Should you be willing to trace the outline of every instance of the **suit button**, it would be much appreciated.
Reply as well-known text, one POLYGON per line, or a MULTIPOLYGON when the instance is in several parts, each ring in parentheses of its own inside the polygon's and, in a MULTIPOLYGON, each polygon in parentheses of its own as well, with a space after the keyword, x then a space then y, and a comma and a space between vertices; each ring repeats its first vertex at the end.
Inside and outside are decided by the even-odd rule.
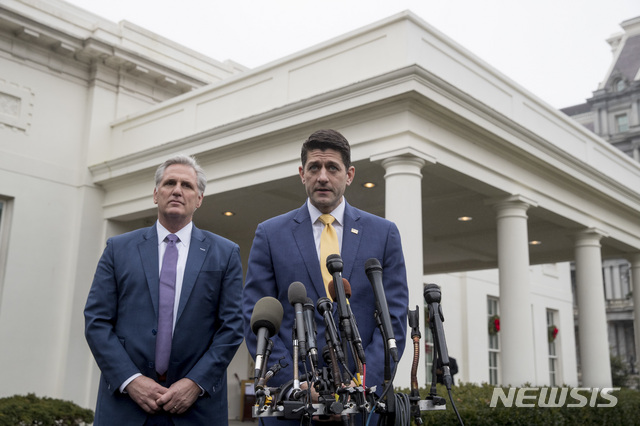
POLYGON ((153 368, 155 367, 154 362, 149 362, 148 364, 148 368, 153 368))
POLYGON ((157 330, 156 329, 152 329, 152 334, 155 336, 157 334, 157 330))

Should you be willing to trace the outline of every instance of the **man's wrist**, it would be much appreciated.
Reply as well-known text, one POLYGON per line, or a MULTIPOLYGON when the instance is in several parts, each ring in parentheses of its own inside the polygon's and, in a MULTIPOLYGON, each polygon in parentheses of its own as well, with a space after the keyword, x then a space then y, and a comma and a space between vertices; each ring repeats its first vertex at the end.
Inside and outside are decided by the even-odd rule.
POLYGON ((141 373, 136 373, 122 383, 122 384, 119 388, 120 392, 124 394, 126 394, 126 388, 133 380, 142 375, 141 373))

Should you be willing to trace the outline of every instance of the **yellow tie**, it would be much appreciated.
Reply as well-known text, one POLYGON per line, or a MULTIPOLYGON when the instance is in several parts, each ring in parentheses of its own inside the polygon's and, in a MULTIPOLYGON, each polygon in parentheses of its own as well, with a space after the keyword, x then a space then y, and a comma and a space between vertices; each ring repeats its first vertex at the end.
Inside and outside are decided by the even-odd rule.
POLYGON ((334 254, 339 254, 339 245, 336 231, 332 224, 334 222, 335 218, 329 214, 322 214, 319 219, 325 226, 321 234, 320 241, 320 261, 324 284, 327 297, 331 298, 328 289, 328 284, 333 279, 326 266, 326 260, 329 255, 334 254))

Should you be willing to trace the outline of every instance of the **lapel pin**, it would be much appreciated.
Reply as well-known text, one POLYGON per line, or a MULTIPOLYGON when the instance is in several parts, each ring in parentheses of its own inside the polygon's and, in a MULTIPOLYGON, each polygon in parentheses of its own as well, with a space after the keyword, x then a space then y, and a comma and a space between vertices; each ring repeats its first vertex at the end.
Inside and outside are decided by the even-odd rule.
POLYGON ((358 230, 354 228, 351 228, 351 232, 357 235, 358 234, 358 230))
POLYGON ((206 251, 205 248, 201 247, 200 248, 201 251, 206 251))

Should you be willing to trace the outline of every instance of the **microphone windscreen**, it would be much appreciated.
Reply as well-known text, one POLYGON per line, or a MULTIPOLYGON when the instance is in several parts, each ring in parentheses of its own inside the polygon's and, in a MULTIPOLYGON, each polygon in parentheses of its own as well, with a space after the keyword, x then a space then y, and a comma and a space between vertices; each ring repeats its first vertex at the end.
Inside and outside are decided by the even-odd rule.
POLYGON ((326 297, 321 297, 323 298, 318 299, 316 305, 317 311, 322 315, 324 315, 326 311, 327 312, 331 314, 332 308, 333 308, 333 304, 331 300, 330 299, 326 297))
POLYGON ((305 286, 300 282, 296 282, 291 283, 288 289, 288 299, 290 304, 293 305, 297 303, 304 304, 307 298, 307 292, 305 286))
POLYGON ((254 307, 250 323, 252 331, 257 335, 259 331, 263 327, 267 329, 270 337, 276 334, 279 330, 283 316, 283 308, 281 302, 274 298, 268 296, 260 299, 254 307))
MULTIPOLYGON (((345 292, 346 298, 350 298, 351 294, 352 293, 350 284, 346 278, 342 278, 343 285, 345 292)), ((331 280, 328 284, 328 288, 329 294, 332 300, 336 300, 336 293, 335 286, 333 280, 331 280)))
POLYGON ((369 271, 378 270, 382 270, 382 268, 380 262, 375 258, 371 258, 366 261, 365 265, 365 269, 366 273, 369 273, 369 271))
POLYGON ((425 300, 428 304, 434 303, 440 303, 441 299, 441 292, 440 288, 437 284, 429 283, 424 286, 423 293, 425 300))
POLYGON ((326 265, 328 272, 332 275, 335 273, 342 272, 343 268, 343 262, 341 256, 338 254, 332 254, 326 257, 326 265))

